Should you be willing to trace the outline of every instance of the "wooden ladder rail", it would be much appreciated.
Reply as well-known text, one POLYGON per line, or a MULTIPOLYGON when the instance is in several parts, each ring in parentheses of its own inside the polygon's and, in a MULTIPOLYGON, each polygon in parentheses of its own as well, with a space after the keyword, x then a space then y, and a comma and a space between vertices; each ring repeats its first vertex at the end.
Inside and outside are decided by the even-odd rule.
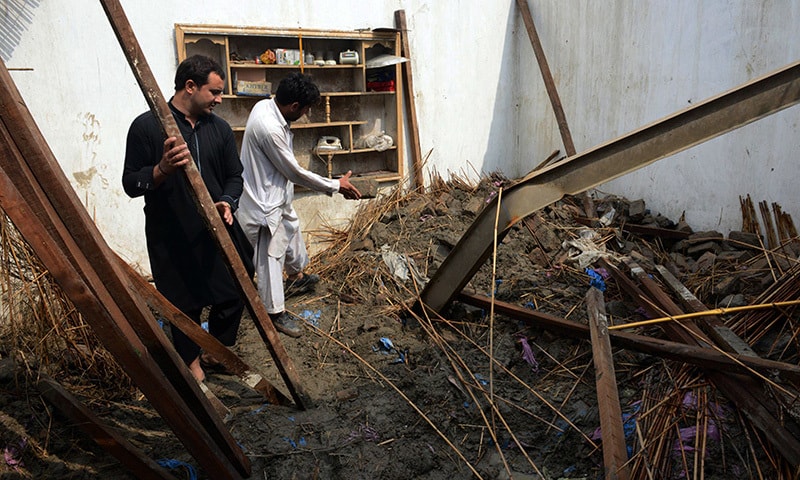
POLYGON ((137 292, 149 306, 160 314, 172 325, 179 329, 205 351, 209 353, 225 367, 228 372, 238 377, 248 387, 262 394, 269 403, 287 406, 291 405, 292 401, 227 347, 169 302, 154 286, 148 282, 128 264, 119 258, 119 263, 126 272, 137 292))
MULTIPOLYGON (((284 347, 260 297, 241 260, 207 190, 193 159, 181 171, 190 188, 199 211, 218 246, 235 281, 245 301, 246 306, 280 373, 291 395, 299 408, 306 409, 311 405, 310 398, 301 386, 296 369, 284 347)), ((122 49, 149 105, 167 137, 175 137, 179 143, 185 143, 168 105, 160 91, 130 24, 118 0, 100 0, 122 49)))

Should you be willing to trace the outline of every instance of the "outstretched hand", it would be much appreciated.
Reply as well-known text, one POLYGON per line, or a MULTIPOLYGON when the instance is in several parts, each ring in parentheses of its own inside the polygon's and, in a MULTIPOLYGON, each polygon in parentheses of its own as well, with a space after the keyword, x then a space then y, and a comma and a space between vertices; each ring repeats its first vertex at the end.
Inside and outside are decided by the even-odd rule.
POLYGON ((348 171, 345 175, 339 178, 340 185, 339 192, 347 199, 361 199, 361 194, 359 191, 349 180, 352 174, 352 171, 348 171))

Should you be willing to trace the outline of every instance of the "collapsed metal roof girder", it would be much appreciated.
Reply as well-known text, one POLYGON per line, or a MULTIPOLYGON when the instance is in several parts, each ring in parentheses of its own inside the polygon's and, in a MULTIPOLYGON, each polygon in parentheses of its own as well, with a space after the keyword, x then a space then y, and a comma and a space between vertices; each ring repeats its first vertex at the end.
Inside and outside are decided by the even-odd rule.
POLYGON ((421 301, 424 306, 438 312, 442 311, 465 286, 489 256, 496 237, 499 242, 513 225, 530 214, 570 194, 577 194, 672 155, 794 105, 800 102, 800 61, 664 118, 630 133, 531 173, 517 183, 505 189, 482 211, 432 277, 421 294, 421 301))

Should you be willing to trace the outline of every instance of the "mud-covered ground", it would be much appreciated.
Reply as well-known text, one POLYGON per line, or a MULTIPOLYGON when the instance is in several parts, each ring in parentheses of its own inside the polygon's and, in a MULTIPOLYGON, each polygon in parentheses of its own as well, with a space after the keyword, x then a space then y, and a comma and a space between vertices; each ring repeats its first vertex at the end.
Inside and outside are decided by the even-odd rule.
MULTIPOLYGON (((253 479, 591 479, 603 477, 599 416, 590 341, 564 336, 487 311, 457 303, 440 318, 418 317, 407 310, 416 298, 415 291, 431 275, 483 207, 505 183, 496 176, 473 186, 463 182, 436 185, 427 195, 389 196, 367 209, 349 232, 332 232, 322 240, 336 245, 315 257, 310 270, 323 274, 316 292, 289 300, 290 311, 304 321, 305 334, 299 339, 280 337, 314 406, 306 410, 269 404, 234 376, 210 370, 205 383, 232 412, 227 425, 249 460, 253 479)), ((645 450, 654 457, 651 440, 666 442, 669 468, 650 472, 651 478, 683 478, 703 471, 705 478, 758 478, 758 468, 768 477, 774 473, 764 455, 751 448, 757 441, 729 404, 700 377, 684 386, 675 377, 679 364, 616 348, 614 358, 622 412, 630 454, 645 450), (679 398, 668 427, 636 422, 642 405, 658 396, 679 398), (713 432, 706 426, 701 464, 694 461, 698 435, 683 434, 697 424, 699 401, 690 400, 700 392, 717 414, 713 432)), ((537 212, 534 222, 515 225, 468 286, 472 292, 586 324, 586 294, 592 278, 577 262, 581 253, 563 242, 580 238, 583 227, 571 220, 580 207, 569 200, 537 212)), ((134 477, 38 396, 24 381, 22 359, 6 349, 0 362, 0 422, 5 461, 0 463, 0 478, 126 479, 134 477)), ((177 478, 208 478, 142 396, 92 400, 90 387, 74 393, 151 459, 162 460, 177 478)), ((287 390, 264 343, 249 317, 244 319, 235 353, 288 396, 287 390)), ((669 245, 659 240, 651 243, 600 229, 595 245, 603 248, 613 238, 618 250, 634 249, 642 259, 667 260, 669 245)), ((610 279, 604 295, 612 323, 642 320, 642 313, 610 279)), ((752 280, 741 295, 750 302, 757 293, 752 280)), ((660 335, 656 328, 641 333, 660 335)))

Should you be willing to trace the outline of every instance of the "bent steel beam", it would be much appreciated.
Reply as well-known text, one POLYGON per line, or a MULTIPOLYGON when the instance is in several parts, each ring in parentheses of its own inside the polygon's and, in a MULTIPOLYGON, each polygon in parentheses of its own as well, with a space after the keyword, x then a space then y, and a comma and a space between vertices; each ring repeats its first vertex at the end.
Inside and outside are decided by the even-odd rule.
POLYGON ((498 196, 482 211, 435 273, 421 294, 421 304, 435 311, 442 311, 469 281, 488 257, 493 244, 496 219, 498 241, 505 235, 510 227, 531 213, 560 199, 566 195, 579 193, 767 116, 800 102, 800 62, 798 62, 669 116, 628 134, 529 174, 519 182, 505 189, 498 207, 498 196))

